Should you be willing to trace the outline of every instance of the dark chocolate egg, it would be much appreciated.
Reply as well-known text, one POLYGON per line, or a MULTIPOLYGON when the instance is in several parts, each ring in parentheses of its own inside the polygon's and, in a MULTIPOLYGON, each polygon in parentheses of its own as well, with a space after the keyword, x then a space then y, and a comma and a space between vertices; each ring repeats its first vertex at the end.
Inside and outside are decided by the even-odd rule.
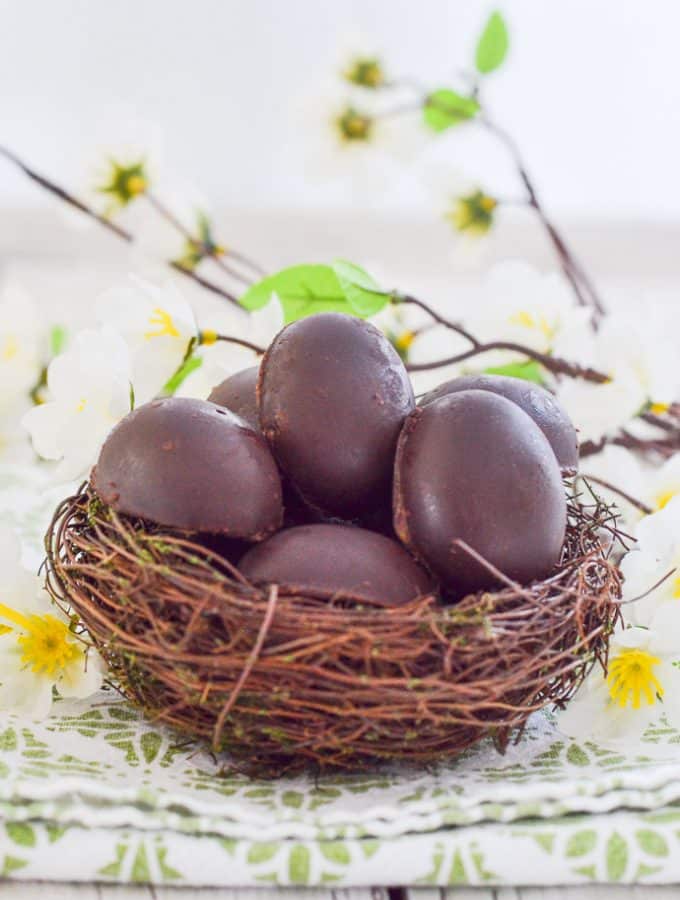
POLYGON ((389 606, 402 604, 433 591, 433 580, 399 543, 382 535, 357 527, 335 524, 317 524, 301 526, 281 531, 268 540, 250 549, 239 563, 239 570, 255 584, 278 584, 287 590, 324 598, 339 597, 389 606))
POLYGON ((261 425, 279 464, 305 501, 331 516, 347 519, 359 517, 389 497, 395 448, 403 421, 414 407, 413 391, 405 367, 390 343, 376 327, 360 319, 336 313, 324 313, 300 320, 284 328, 274 340, 261 363, 258 392, 261 425))
POLYGON ((259 431, 260 428, 256 394, 256 388, 260 366, 254 366, 231 375, 214 388, 208 398, 209 401, 217 405, 228 409, 243 419, 253 428, 259 431))
POLYGON ((152 401, 133 411, 117 425, 105 442, 91 477, 93 487, 100 498, 117 511, 175 528, 214 533, 256 541, 263 539, 280 527, 282 519, 282 497, 280 476, 265 439, 234 414, 207 401, 171 397, 152 401))
POLYGON ((470 390, 445 396, 417 409, 407 420, 399 440, 395 468, 394 501, 395 528, 399 537, 455 592, 464 593, 499 585, 492 572, 454 542, 460 539, 507 577, 524 584, 548 575, 560 558, 566 527, 566 496, 556 456, 543 432, 516 403, 489 391, 470 390))
POLYGON ((464 376, 445 382, 422 397, 418 405, 423 406, 443 396, 466 390, 484 390, 500 395, 515 403, 529 415, 545 435, 549 442, 565 475, 572 475, 577 472, 579 455, 577 434, 573 424, 565 410, 551 393, 540 386, 522 379, 504 376, 484 374, 464 376))

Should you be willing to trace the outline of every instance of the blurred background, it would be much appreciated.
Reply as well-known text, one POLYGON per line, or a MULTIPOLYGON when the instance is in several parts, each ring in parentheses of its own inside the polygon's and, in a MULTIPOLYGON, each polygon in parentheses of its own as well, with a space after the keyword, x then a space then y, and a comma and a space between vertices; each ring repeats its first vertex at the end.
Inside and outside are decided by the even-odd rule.
MULTIPOLYGON (((444 226, 426 174, 443 166, 478 181, 500 196, 518 192, 517 177, 506 152, 480 129, 464 126, 431 140, 408 161, 385 157, 385 177, 361 181, 324 166, 316 150, 327 113, 322 103, 348 55, 355 49, 377 52, 395 76, 414 77, 431 85, 450 82, 471 61, 480 27, 494 5, 478 0, 337 0, 331 3, 312 0, 117 0, 116 4, 71 0, 0 0, 0 140, 37 168, 77 191, 87 178, 96 147, 105 149, 122 115, 131 110, 161 144, 165 170, 200 191, 218 215, 225 240, 258 257, 267 268, 304 258, 344 255, 391 266, 396 278, 448 277, 509 255, 521 255, 544 267, 554 266, 554 257, 537 225, 525 211, 505 210, 483 253, 450 255, 457 236, 444 226)), ((677 248, 680 225, 680 117, 677 45, 680 7, 674 0, 610 0, 537 3, 533 0, 506 0, 500 5, 511 30, 511 53, 504 68, 486 79, 485 98, 496 119, 510 130, 521 147, 547 207, 562 222, 580 252, 600 277, 666 279, 680 270, 677 248)), ((0 264, 16 266, 40 256, 83 263, 124 252, 107 236, 70 230, 56 203, 0 159, 0 264)))
MULTIPOLYGON (((310 182, 305 176, 315 124, 300 106, 323 89, 356 44, 377 50, 394 73, 433 82, 445 81, 471 59, 478 30, 493 5, 479 0, 335 0, 192 0, 117 0, 116 4, 76 0, 0 0, 0 126, 2 140, 43 168, 75 181, 84 146, 114 105, 129 104, 163 130, 168 161, 185 175, 194 175, 214 205, 323 208, 350 205, 354 200, 341 184, 310 182)), ((676 220, 680 213, 680 181, 676 172, 680 149, 677 38, 680 27, 680 6, 673 0, 577 0, 543 3, 532 0, 506 0, 500 5, 511 28, 511 55, 505 68, 490 79, 486 92, 489 106, 517 137, 555 212, 592 219, 631 218, 676 220)), ((432 151, 476 174, 485 172, 501 190, 513 186, 507 159, 488 137, 467 128, 432 151)), ((0 166, 0 195, 4 207, 41 204, 41 196, 6 166, 0 166)), ((428 209, 418 185, 406 183, 380 200, 385 207, 428 209)))

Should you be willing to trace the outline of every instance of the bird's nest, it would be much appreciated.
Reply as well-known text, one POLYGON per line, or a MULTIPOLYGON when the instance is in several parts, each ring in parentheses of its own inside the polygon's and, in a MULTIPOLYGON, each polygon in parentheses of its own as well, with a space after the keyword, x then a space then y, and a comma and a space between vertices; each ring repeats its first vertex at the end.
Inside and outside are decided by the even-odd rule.
POLYGON ((396 608, 377 608, 342 596, 332 601, 251 586, 232 565, 191 536, 115 514, 87 486, 59 506, 47 535, 48 586, 56 601, 77 611, 104 658, 119 689, 151 719, 168 724, 183 735, 203 739, 249 770, 271 775, 308 768, 363 769, 382 761, 431 762, 451 757, 488 735, 502 750, 534 710, 567 701, 594 664, 606 665, 608 639, 619 614, 620 574, 600 541, 603 533, 617 530, 610 510, 595 500, 589 506, 570 500, 568 532, 559 567, 549 579, 523 587, 510 582, 498 591, 478 593, 446 607, 433 595, 396 608))

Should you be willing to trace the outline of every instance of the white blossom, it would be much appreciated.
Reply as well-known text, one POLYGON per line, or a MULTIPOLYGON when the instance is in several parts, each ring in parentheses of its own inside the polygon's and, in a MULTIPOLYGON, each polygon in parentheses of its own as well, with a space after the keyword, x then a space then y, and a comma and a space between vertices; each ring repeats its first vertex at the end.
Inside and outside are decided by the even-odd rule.
POLYGON ((641 737, 648 726, 664 715, 670 726, 680 728, 680 648, 677 643, 680 630, 680 603, 660 607, 648 627, 633 626, 618 630, 610 640, 608 671, 606 677, 599 665, 594 667, 584 683, 558 719, 558 728, 571 738, 592 740, 601 744, 615 746, 628 745, 641 737))
POLYGON ((158 394, 183 362, 191 341, 197 337, 197 327, 191 307, 170 279, 159 285, 131 275, 127 283, 104 293, 97 302, 98 319, 121 336, 129 348, 132 370, 132 379, 136 406, 146 402, 158 394))
POLYGON ((70 619, 52 603, 39 578, 21 567, 19 543, 11 529, 0 528, 0 566, 3 582, 0 604, 0 709, 20 713, 35 719, 42 719, 48 715, 52 707, 54 687, 63 698, 86 698, 101 688, 104 668, 101 659, 94 649, 72 630, 70 619))
POLYGON ((31 437, 35 451, 44 459, 60 461, 56 474, 59 479, 68 480, 84 473, 95 461, 102 443, 115 424, 129 412, 131 404, 130 365, 128 349, 122 338, 110 329, 104 328, 98 330, 85 330, 77 334, 67 351, 53 359, 48 368, 47 382, 48 401, 29 410, 23 418, 23 423, 31 437))
POLYGON ((660 607, 667 605, 680 609, 680 494, 665 504, 661 510, 642 519, 635 529, 636 546, 622 559, 621 568, 624 578, 624 599, 631 600, 642 596, 627 611, 628 618, 640 625, 648 625, 660 607), (653 591, 649 589, 663 579, 653 591))

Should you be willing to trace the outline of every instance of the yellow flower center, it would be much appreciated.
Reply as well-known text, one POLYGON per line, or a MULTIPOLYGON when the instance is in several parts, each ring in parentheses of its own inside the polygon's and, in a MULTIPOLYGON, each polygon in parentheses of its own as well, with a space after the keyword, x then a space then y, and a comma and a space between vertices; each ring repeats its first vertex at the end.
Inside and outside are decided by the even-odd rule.
POLYGON ((517 324, 523 327, 534 329, 538 329, 547 338, 552 338, 554 335, 554 330, 545 317, 541 316, 536 317, 530 312, 526 310, 521 310, 511 315, 509 321, 513 324, 517 324))
POLYGON ((653 705, 658 697, 663 697, 664 690, 654 672, 654 667, 660 663, 660 659, 645 651, 635 648, 624 650, 609 663, 609 674, 607 680, 610 696, 613 702, 624 708, 630 703, 633 709, 639 709, 643 695, 649 705, 653 705))
POLYGON ((13 624, 17 629, 1 626, 3 635, 16 630, 16 641, 22 652, 21 662, 35 674, 43 674, 55 680, 57 676, 82 655, 82 650, 72 636, 67 624, 49 613, 42 615, 33 614, 24 615, 0 602, 0 616, 13 624))
POLYGON ((651 403, 650 407, 650 411, 654 414, 660 415, 664 414, 668 412, 670 408, 670 404, 666 403, 651 403))
POLYGON ((156 307, 153 311, 153 315, 148 320, 150 325, 158 327, 154 330, 147 331, 144 335, 145 339, 149 340, 156 337, 168 336, 179 337, 180 334, 175 325, 172 316, 165 310, 160 307, 156 307))
POLYGON ((84 410, 87 404, 87 400, 83 397, 79 402, 76 407, 76 413, 82 413, 84 410))
POLYGON ((657 511, 664 509, 668 504, 679 492, 677 489, 671 489, 657 495, 655 499, 655 507, 657 511))
POLYGON ((371 140, 373 128, 373 121, 369 116, 365 115, 350 107, 349 107, 336 119, 336 123, 339 133, 340 138, 345 142, 367 142, 371 140))
POLYGON ((414 332, 409 330, 407 330, 400 333, 395 339, 394 343, 395 347, 398 351, 405 352, 409 350, 416 336, 414 332))
POLYGON ((0 357, 5 361, 9 361, 16 357, 19 351, 19 344, 15 336, 9 335, 5 339, 0 357))
POLYGON ((133 197, 144 193, 147 187, 147 181, 142 175, 131 175, 127 180, 127 189, 129 194, 133 197))

